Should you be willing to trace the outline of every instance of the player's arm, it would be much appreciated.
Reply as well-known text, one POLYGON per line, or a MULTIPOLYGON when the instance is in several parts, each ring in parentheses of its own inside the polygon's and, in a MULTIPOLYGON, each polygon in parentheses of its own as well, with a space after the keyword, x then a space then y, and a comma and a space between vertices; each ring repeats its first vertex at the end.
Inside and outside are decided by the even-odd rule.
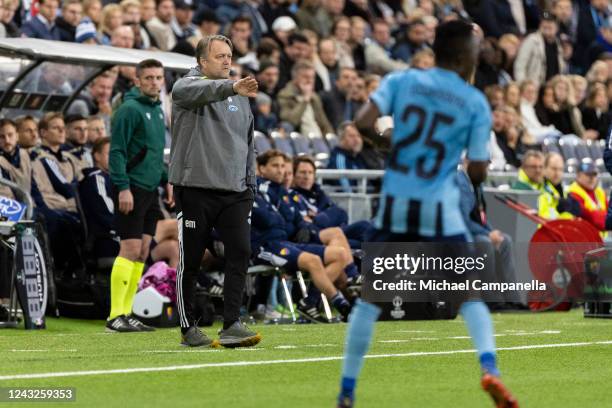
POLYGON ((467 157, 470 161, 468 166, 467 171, 474 184, 478 185, 486 180, 490 156, 489 149, 489 144, 492 121, 492 114, 488 103, 482 94, 479 93, 472 115, 471 129, 467 149, 467 157))

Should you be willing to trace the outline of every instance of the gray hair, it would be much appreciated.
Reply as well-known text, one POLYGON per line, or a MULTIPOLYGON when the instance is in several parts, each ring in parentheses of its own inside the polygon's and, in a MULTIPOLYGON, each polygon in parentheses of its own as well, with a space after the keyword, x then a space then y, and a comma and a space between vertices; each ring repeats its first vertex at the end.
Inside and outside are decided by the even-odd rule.
POLYGON ((343 139, 344 136, 348 127, 352 127, 350 126, 356 127, 354 122, 352 121, 343 121, 339 126, 337 130, 337 134, 339 139, 343 139))
POLYGON ((230 48, 233 52, 233 46, 230 39, 225 36, 221 35, 211 35, 203 38, 198 42, 195 53, 196 60, 198 64, 201 58, 206 59, 208 58, 208 56, 212 42, 215 41, 221 41, 226 43, 230 48))
POLYGON ((525 165, 528 159, 533 158, 544 160, 545 158, 544 154, 540 151, 534 150, 528 150, 524 155, 521 162, 522 165, 525 165))

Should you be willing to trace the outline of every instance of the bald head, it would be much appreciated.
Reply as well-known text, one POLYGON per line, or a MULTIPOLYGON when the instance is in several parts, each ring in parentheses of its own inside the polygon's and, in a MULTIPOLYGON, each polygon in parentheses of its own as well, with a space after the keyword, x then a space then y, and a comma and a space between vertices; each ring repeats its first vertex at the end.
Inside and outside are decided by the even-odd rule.
POLYGON ((111 45, 115 47, 126 48, 133 48, 134 44, 134 35, 133 31, 131 27, 126 25, 123 25, 116 28, 113 32, 111 36, 111 45))

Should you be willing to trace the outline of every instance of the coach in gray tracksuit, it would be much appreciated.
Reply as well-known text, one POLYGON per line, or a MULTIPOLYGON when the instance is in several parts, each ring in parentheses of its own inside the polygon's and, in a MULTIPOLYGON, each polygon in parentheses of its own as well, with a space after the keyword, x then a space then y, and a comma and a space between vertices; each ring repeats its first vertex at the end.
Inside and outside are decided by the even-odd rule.
POLYGON ((250 253, 250 216, 256 183, 255 168, 255 155, 253 142, 254 122, 247 96, 256 96, 258 84, 252 77, 234 81, 228 79, 232 53, 232 43, 224 36, 210 36, 200 41, 196 51, 198 66, 175 83, 172 93, 173 104, 171 160, 169 171, 169 181, 174 187, 179 232, 180 260, 177 272, 177 305, 179 313, 183 344, 191 346, 209 345, 213 342, 195 327, 197 322, 194 314, 195 284, 204 251, 211 239, 211 232, 214 227, 224 244, 225 250, 224 311, 224 327, 220 334, 220 344, 230 347, 255 345, 261 337, 246 328, 238 319, 250 253))

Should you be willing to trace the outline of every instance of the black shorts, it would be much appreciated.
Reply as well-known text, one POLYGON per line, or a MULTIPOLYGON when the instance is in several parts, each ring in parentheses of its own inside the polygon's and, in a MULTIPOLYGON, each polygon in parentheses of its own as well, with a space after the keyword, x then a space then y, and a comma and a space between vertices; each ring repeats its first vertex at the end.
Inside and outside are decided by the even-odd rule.
POLYGON ((163 218, 159 203, 159 194, 157 188, 153 191, 148 191, 135 186, 130 186, 134 202, 133 210, 129 214, 124 214, 119 211, 118 198, 120 192, 113 188, 113 198, 115 207, 114 226, 117 234, 121 240, 132 239, 142 239, 143 234, 154 236, 156 231, 157 221, 163 218))

